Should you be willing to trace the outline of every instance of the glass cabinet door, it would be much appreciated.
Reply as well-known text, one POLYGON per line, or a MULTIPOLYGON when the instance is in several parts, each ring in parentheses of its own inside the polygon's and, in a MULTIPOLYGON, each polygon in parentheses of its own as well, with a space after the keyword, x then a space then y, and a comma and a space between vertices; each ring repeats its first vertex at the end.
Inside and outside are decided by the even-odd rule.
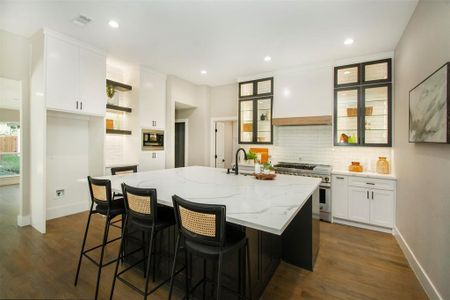
POLYGON ((254 96, 254 82, 246 82, 244 83, 240 83, 239 86, 239 97, 249 97, 254 96))
POLYGON ((383 85, 381 86, 363 87, 364 107, 364 144, 389 144, 389 127, 390 85, 383 85))
POLYGON ((363 64, 363 83, 367 83, 388 82, 391 81, 391 66, 390 68, 391 60, 390 59, 386 60, 385 60, 367 63, 363 64))
POLYGON ((335 144, 358 144, 358 140, 359 108, 359 89, 353 89, 337 90, 335 97, 336 101, 335 106, 336 106, 335 119, 336 132, 335 139, 335 144))
POLYGON ((272 124, 271 119, 272 115, 271 98, 265 99, 258 99, 256 103, 257 103, 257 127, 256 134, 258 143, 271 143, 272 139, 272 124))
POLYGON ((352 66, 348 66, 335 68, 335 86, 345 86, 354 85, 359 83, 359 65, 350 65, 352 66))
POLYGON ((273 94, 272 93, 272 79, 267 79, 265 80, 261 80, 257 81, 257 95, 273 94))
POLYGON ((239 133, 239 142, 248 143, 254 142, 253 141, 253 125, 254 121, 253 114, 253 100, 247 100, 245 101, 240 101, 239 104, 240 108, 239 133))

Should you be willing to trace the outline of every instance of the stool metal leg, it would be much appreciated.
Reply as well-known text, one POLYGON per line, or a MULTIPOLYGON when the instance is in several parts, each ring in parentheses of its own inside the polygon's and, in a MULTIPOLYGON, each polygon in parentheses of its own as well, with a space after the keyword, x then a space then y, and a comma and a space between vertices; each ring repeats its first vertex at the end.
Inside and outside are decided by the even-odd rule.
POLYGON ((221 296, 221 283, 223 259, 223 254, 221 253, 219 253, 218 267, 218 271, 217 288, 217 292, 216 299, 219 300, 221 296))
POLYGON ((203 261, 203 275, 202 292, 202 299, 205 300, 205 296, 206 282, 206 258, 204 258, 203 261))
POLYGON ((180 241, 180 234, 178 234, 176 241, 175 251, 174 256, 174 258, 172 266, 171 276, 169 294, 169 300, 171 300, 171 296, 172 296, 174 280, 175 274, 176 262, 178 254, 180 241))
POLYGON ((146 241, 145 237, 146 235, 145 231, 142 231, 142 248, 144 260, 143 265, 144 263, 144 269, 143 276, 145 279, 146 275, 147 264, 146 261, 146 248, 145 239, 146 241))
POLYGON ((119 250, 118 258, 116 263, 112 286, 110 296, 110 300, 112 300, 115 286, 116 279, 118 271, 119 265, 119 259, 122 254, 122 262, 124 258, 124 252, 123 248, 125 248, 125 242, 127 234, 128 231, 126 229, 128 216, 125 216, 125 221, 123 222, 122 233, 122 237, 119 250))
POLYGON ((96 288, 95 295, 95 299, 98 299, 99 284, 100 282, 101 273, 103 265, 104 250, 107 242, 109 230, 110 222, 111 221, 109 217, 109 210, 108 213, 106 217, 105 227, 104 232, 103 241, 101 249, 101 253, 100 258, 98 271, 97 278, 96 288))
POLYGON ((186 296, 186 300, 190 299, 189 298, 190 290, 190 277, 189 279, 190 272, 190 268, 188 256, 189 254, 187 248, 185 248, 185 284, 186 296))
POLYGON ((85 230, 84 236, 82 244, 82 248, 81 248, 79 260, 77 268, 76 276, 74 284, 76 287, 77 283, 79 274, 82 260, 83 254, 85 247, 88 231, 92 214, 93 207, 93 203, 92 201, 91 205, 88 218, 87 224, 85 230))
MULTIPOLYGON (((146 275, 145 285, 144 300, 147 300, 148 294, 148 288, 149 274, 152 261, 153 240, 154 238, 154 228, 153 226, 151 233, 149 248, 148 253, 149 251, 147 266, 145 272, 146 272, 145 277, 146 275)), ((145 261, 145 258, 144 259, 145 261)))

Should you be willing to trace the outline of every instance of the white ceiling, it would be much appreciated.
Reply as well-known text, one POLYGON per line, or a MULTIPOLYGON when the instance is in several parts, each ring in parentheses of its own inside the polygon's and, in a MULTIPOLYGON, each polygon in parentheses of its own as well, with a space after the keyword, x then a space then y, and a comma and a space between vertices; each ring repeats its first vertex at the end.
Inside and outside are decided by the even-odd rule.
POLYGON ((338 1, 202 1, 115 1, 0 1, 0 28, 18 34, 29 36, 44 26, 69 35, 106 50, 110 55, 134 63, 140 63, 163 73, 172 74, 199 84, 218 85, 235 82, 238 77, 268 72, 283 68, 365 55, 394 49, 418 1, 400 0, 372 1, 368 0, 338 1), (87 16, 94 21, 84 27, 77 26, 70 21, 80 14, 87 16), (110 19, 118 20, 120 27, 114 30, 107 25, 110 19), (356 40, 352 46, 346 46, 342 43, 348 36, 356 40), (268 63, 262 59, 269 54, 273 60, 268 63), (199 74, 202 69, 208 70, 207 76, 199 74))

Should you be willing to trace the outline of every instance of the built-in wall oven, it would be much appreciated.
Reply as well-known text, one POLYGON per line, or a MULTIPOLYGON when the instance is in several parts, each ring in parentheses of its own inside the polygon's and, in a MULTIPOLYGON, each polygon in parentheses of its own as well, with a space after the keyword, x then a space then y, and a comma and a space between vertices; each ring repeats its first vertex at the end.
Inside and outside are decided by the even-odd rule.
POLYGON ((146 151, 163 150, 164 148, 164 131, 160 130, 156 130, 142 129, 142 150, 146 151))

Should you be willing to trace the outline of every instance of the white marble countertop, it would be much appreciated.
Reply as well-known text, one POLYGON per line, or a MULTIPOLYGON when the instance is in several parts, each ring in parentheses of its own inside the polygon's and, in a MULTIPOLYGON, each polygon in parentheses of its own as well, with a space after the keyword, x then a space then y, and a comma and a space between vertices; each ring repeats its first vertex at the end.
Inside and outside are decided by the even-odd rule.
POLYGON ((120 184, 124 182, 129 185, 140 187, 157 188, 158 203, 172 207, 172 195, 176 194, 185 199, 196 202, 212 204, 222 204, 226 206, 227 221, 232 223, 275 234, 280 235, 320 184, 320 179, 298 176, 291 176, 278 174, 275 180, 267 181, 256 180, 253 176, 226 174, 226 170, 206 167, 195 166, 191 167, 142 172, 137 173, 103 177, 111 180, 113 190, 120 190, 120 184))
POLYGON ((371 178, 382 179, 396 180, 398 178, 393 174, 382 174, 371 172, 351 172, 347 170, 333 170, 331 174, 340 175, 354 176, 371 178))

